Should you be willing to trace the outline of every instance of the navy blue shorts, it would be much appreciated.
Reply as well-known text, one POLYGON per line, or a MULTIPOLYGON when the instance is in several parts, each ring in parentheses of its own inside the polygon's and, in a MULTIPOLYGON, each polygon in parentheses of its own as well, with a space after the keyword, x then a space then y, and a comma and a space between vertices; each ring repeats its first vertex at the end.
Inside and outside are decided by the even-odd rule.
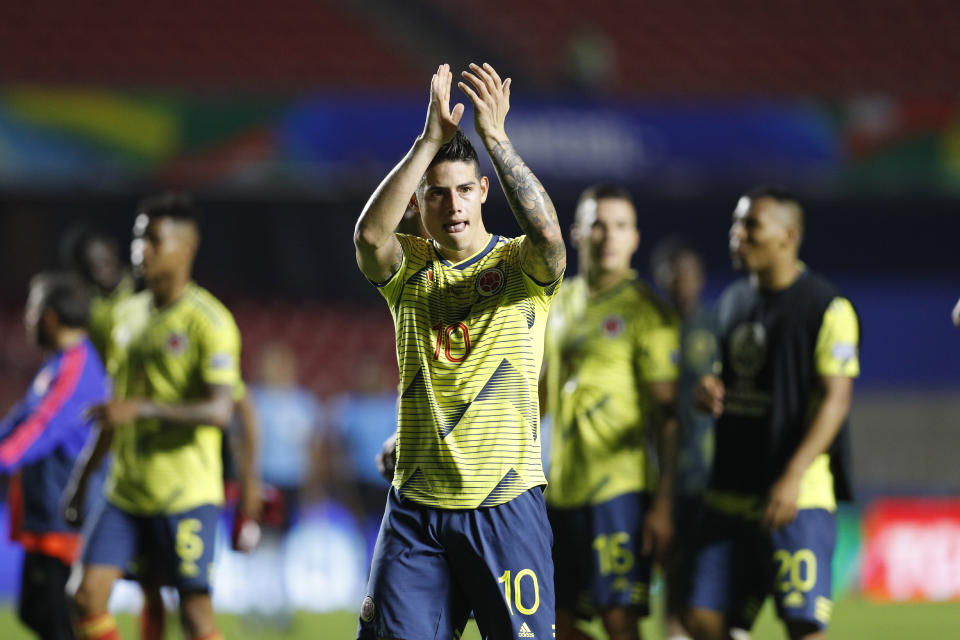
POLYGON ((740 626, 751 627, 767 595, 773 595, 779 616, 784 620, 810 623, 821 629, 825 629, 832 613, 832 586, 831 563, 836 540, 836 524, 834 514, 824 509, 801 509, 793 522, 772 533, 763 530, 757 521, 726 515, 708 508, 704 511, 704 521, 692 566, 689 607, 725 612, 729 620, 740 626))
POLYGON ((449 510, 427 507, 403 498, 392 487, 374 551, 367 591, 361 607, 358 639, 401 638, 412 640, 448 639, 460 636, 472 609, 483 637, 499 640, 535 639, 548 640, 554 635, 553 567, 550 554, 552 539, 541 488, 533 488, 508 502, 494 507, 463 510, 449 510))
POLYGON ((668 613, 679 615, 683 613, 689 599, 689 577, 702 524, 704 508, 701 494, 688 494, 677 494, 674 504, 674 533, 671 543, 670 556, 666 574, 667 590, 666 597, 668 613))
POLYGON ((138 579, 161 585, 172 585, 182 592, 209 592, 214 563, 215 536, 220 507, 213 505, 203 505, 181 513, 144 516, 132 514, 106 501, 85 527, 82 560, 85 565, 104 565, 115 566, 138 579))
POLYGON ((649 590, 652 558, 641 554, 643 520, 649 504, 649 495, 633 491, 600 504, 574 508, 549 508, 548 512, 555 540, 553 557, 556 574, 557 609, 573 612, 581 618, 591 618, 600 610, 611 607, 628 607, 645 617, 649 612, 649 590))

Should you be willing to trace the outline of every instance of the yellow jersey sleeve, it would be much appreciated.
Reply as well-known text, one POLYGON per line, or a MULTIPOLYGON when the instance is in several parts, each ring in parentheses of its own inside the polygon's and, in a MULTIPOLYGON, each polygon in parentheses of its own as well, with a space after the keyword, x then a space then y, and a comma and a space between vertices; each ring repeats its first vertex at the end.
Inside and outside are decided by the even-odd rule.
POLYGON ((815 363, 817 373, 822 376, 842 376, 854 378, 858 376, 860 371, 858 355, 859 347, 859 323, 852 305, 846 298, 838 297, 833 300, 824 314, 815 349, 815 363))
MULTIPOLYGON (((525 288, 534 304, 542 311, 548 311, 551 303, 557 292, 565 274, 561 273, 553 282, 544 284, 539 283, 528 274, 526 272, 521 265, 519 270, 522 276, 525 288)), ((517 259, 519 264, 523 244, 526 240, 526 236, 521 236, 517 245, 517 259)))
POLYGON ((217 322, 204 322, 199 324, 198 337, 201 377, 206 384, 225 385, 236 388, 241 381, 239 366, 240 346, 240 336, 239 331, 232 317, 224 314, 217 322))
POLYGON ((378 289, 391 307, 395 305, 400 296, 406 277, 404 275, 410 262, 409 255, 412 249, 412 237, 402 234, 396 234, 395 236, 401 244, 403 255, 400 266, 396 272, 384 283, 379 284, 375 283, 378 289))
POLYGON ((679 331, 675 325, 669 324, 646 329, 639 334, 638 343, 639 363, 645 382, 673 382, 677 380, 679 375, 679 331))

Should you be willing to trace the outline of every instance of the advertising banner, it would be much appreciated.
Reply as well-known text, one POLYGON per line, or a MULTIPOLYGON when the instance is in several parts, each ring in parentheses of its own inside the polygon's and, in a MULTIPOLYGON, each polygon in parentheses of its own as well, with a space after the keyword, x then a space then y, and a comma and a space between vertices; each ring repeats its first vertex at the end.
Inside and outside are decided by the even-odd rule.
POLYGON ((875 502, 864 514, 864 553, 861 579, 863 592, 872 599, 883 601, 960 601, 960 499, 886 499, 875 502))

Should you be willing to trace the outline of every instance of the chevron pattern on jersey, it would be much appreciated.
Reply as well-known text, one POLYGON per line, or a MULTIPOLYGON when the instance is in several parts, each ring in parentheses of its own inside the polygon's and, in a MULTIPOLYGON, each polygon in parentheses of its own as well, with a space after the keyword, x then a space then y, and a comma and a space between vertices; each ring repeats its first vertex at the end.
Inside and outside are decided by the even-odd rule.
POLYGON ((441 439, 447 436, 459 422, 472 403, 463 403, 440 407, 433 394, 428 393, 425 378, 421 369, 402 396, 405 399, 410 399, 429 403, 435 414, 440 417, 437 432, 441 439))
POLYGON ((532 434, 533 441, 537 440, 538 418, 532 412, 530 396, 525 391, 527 382, 524 377, 508 360, 504 359, 481 390, 475 399, 473 403, 484 403, 490 405, 484 409, 495 411, 504 414, 513 412, 518 413, 527 424, 532 434))
POLYGON ((428 488, 427 482, 421 468, 418 467, 400 488, 399 491, 402 495, 409 490, 422 491, 428 488))
POLYGON ((537 386, 547 314, 552 299, 522 271, 519 258, 524 238, 502 239, 493 235, 484 249, 459 263, 450 263, 429 240, 398 234, 405 262, 396 276, 379 287, 394 315, 401 386, 398 414, 399 443, 395 481, 405 497, 427 506, 456 509, 476 508, 485 500, 496 500, 499 505, 544 482, 541 462, 537 386), (512 469, 513 477, 491 493, 512 469), (408 484, 412 475, 419 472, 423 480, 408 484))
POLYGON ((518 491, 522 492, 525 488, 523 485, 523 480, 520 476, 514 469, 510 469, 507 473, 479 506, 484 507, 495 506, 504 502, 509 496, 516 495, 518 491))

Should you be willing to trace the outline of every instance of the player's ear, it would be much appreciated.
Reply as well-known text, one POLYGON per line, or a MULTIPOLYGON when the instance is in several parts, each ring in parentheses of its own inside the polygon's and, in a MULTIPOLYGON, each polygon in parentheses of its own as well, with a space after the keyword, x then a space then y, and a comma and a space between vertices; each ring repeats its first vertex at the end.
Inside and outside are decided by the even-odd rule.
POLYGON ((408 208, 413 211, 419 214, 420 208, 418 198, 418 193, 416 192, 412 194, 408 203, 408 208))
POLYGON ((798 249, 800 244, 800 230, 796 225, 791 225, 786 228, 786 237, 788 242, 788 246, 798 249))
POLYGON ((56 312, 51 307, 46 307, 42 313, 39 321, 47 335, 51 336, 55 335, 60 326, 60 320, 56 312))
POLYGON ((481 197, 480 199, 481 203, 485 203, 488 195, 489 189, 489 181, 486 176, 482 176, 479 181, 481 193, 481 197))

